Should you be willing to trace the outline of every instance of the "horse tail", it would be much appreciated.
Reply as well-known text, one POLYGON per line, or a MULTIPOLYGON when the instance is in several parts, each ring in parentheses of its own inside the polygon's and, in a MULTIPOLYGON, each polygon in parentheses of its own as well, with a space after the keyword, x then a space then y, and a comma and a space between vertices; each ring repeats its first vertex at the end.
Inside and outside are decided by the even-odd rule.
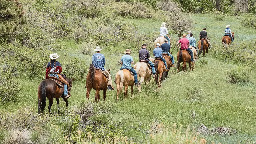
POLYGON ((179 53, 179 58, 178 62, 182 62, 182 50, 180 50, 179 53))
POLYGON ((158 72, 158 67, 159 61, 155 61, 155 64, 156 72, 158 72))
POLYGON ((203 50, 204 44, 204 39, 201 39, 201 50, 203 50))
POLYGON ((91 81, 93 84, 95 72, 93 64, 90 64, 89 72, 91 81))
POLYGON ((44 111, 46 104, 46 81, 44 81, 46 80, 42 81, 40 88, 41 92, 39 95, 40 95, 40 98, 38 98, 38 113, 42 113, 44 111))

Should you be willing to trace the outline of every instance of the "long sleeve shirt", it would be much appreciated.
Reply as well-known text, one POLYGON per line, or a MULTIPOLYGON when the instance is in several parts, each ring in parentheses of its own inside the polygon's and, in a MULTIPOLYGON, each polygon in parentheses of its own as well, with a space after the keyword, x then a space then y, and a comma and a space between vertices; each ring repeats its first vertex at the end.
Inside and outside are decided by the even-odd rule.
POLYGON ((160 36, 166 36, 168 33, 168 31, 166 27, 160 27, 160 36))
POLYGON ((148 51, 144 48, 142 48, 139 52, 139 59, 140 61, 144 61, 148 62, 150 57, 150 55, 148 51))
POLYGON ((46 70, 46 79, 49 78, 49 74, 51 73, 52 74, 61 74, 62 70, 61 64, 57 61, 50 61, 52 62, 48 62, 46 70))
POLYGON ((99 53, 95 53, 92 57, 92 62, 93 66, 97 69, 102 69, 100 70, 105 71, 105 67, 104 69, 105 63, 105 58, 103 54, 99 53))
POLYGON ((131 63, 133 62, 133 58, 129 55, 127 54, 123 56, 122 57, 121 59, 122 65, 121 69, 129 69, 130 70, 132 68, 131 63))
POLYGON ((190 37, 189 40, 189 45, 193 47, 196 47, 196 39, 194 37, 190 37))
POLYGON ((232 35, 231 30, 230 28, 226 28, 225 30, 225 34, 229 34, 232 35))
POLYGON ((161 45, 162 51, 163 49, 163 53, 168 53, 169 52, 170 54, 170 45, 167 43, 165 43, 161 45))
POLYGON ((162 57, 163 50, 159 47, 156 47, 153 52, 153 53, 155 57, 155 58, 159 58, 162 57))

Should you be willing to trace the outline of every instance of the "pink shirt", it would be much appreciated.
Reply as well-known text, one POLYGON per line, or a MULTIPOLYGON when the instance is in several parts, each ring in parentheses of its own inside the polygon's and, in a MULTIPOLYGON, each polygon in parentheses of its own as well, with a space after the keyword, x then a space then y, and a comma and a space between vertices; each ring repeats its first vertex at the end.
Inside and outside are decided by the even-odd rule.
POLYGON ((180 44, 181 42, 181 50, 189 49, 188 48, 189 44, 189 40, 186 38, 181 38, 179 41, 180 44))

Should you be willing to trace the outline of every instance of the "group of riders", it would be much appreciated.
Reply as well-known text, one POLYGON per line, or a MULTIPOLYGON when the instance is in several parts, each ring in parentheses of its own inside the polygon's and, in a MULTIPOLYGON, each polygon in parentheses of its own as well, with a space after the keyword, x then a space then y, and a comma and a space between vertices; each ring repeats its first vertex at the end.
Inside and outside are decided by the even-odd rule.
MULTIPOLYGON (((46 71, 46 79, 51 78, 57 79, 63 83, 64 91, 63 96, 64 98, 68 98, 70 97, 70 93, 68 91, 69 83, 65 80, 61 74, 62 70, 61 64, 56 60, 59 57, 57 53, 55 53, 50 55, 50 59, 51 59, 47 66, 46 71)), ((170 57, 173 66, 175 62, 174 59, 170 52, 170 40, 167 28, 166 27, 166 23, 163 22, 160 28, 160 36, 166 37, 165 38, 165 43, 161 45, 157 42, 155 49, 153 50, 153 54, 155 58, 156 59, 160 59, 163 61, 166 68, 168 70, 167 64, 165 59, 164 59, 162 55, 167 53, 170 57)), ((101 70, 108 80, 108 89, 113 89, 111 77, 109 72, 105 70, 105 56, 101 53, 100 53, 102 49, 98 46, 94 49, 95 53, 92 57, 92 63, 94 67, 94 68, 99 69, 101 70)), ((193 47, 197 49, 198 50, 196 46, 196 41, 191 32, 190 30, 187 34, 183 34, 182 38, 176 44, 180 45, 180 50, 187 50, 191 57, 191 62, 194 62, 193 51, 189 48, 193 47)), ((134 78, 134 82, 137 87, 139 84, 136 72, 132 66, 133 62, 134 63, 133 59, 131 55, 131 51, 130 49, 126 49, 125 54, 122 56, 121 61, 122 66, 121 66, 120 70, 127 69, 133 74, 134 78)), ((150 54, 148 50, 147 49, 147 44, 142 44, 141 48, 139 51, 139 61, 148 63, 151 67, 153 76, 155 76, 156 72, 155 66, 153 62, 148 58, 150 58, 150 54)), ((204 28, 200 33, 200 40, 201 40, 205 39, 210 46, 210 44, 207 35, 206 28, 204 28)), ((230 25, 227 25, 225 31, 225 36, 229 36, 231 38, 232 42, 233 40, 231 32, 230 25)), ((202 52, 202 48, 201 50, 200 48, 198 56, 202 52)))

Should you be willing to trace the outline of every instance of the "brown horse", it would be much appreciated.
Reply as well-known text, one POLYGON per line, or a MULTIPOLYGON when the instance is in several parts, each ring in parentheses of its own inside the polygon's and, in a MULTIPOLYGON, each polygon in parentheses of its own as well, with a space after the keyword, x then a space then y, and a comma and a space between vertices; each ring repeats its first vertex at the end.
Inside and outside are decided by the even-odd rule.
POLYGON ((179 73, 180 69, 180 63, 183 62, 183 71, 184 71, 188 70, 186 68, 186 64, 188 61, 190 70, 194 71, 193 70, 194 65, 192 61, 191 63, 191 57, 187 51, 188 50, 180 50, 177 54, 177 59, 178 63, 177 64, 177 69, 179 73))
POLYGON ((115 80, 116 86, 117 84, 117 100, 119 100, 119 95, 122 91, 122 90, 124 86, 124 96, 127 97, 128 97, 128 86, 132 87, 131 88, 131 95, 133 95, 134 78, 134 77, 129 70, 125 69, 121 70, 119 70, 116 75, 115 80))
POLYGON ((134 68, 136 71, 138 75, 138 79, 140 79, 140 83, 141 85, 139 85, 138 90, 139 88, 139 92, 141 92, 141 88, 142 83, 146 82, 144 83, 146 84, 150 81, 151 77, 151 70, 146 62, 137 62, 134 66, 134 68))
POLYGON ((206 39, 202 38, 204 39, 199 40, 198 43, 198 47, 199 49, 198 58, 199 56, 203 50, 203 56, 205 56, 205 53, 208 53, 209 44, 206 39), (203 45, 200 44, 204 43, 203 44, 203 45))
POLYGON ((165 73, 164 75, 164 73, 168 71, 166 69, 164 63, 161 59, 155 59, 154 63, 155 62, 156 73, 155 80, 156 84, 158 84, 158 87, 161 87, 161 84, 164 78, 165 73))
MULTIPOLYGON (((64 89, 63 87, 59 87, 54 80, 48 79, 44 79, 40 84, 38 88, 38 114, 43 113, 46 105, 46 97, 48 98, 49 102, 49 107, 48 105, 49 113, 51 113, 51 107, 53 103, 53 98, 56 98, 57 103, 58 107, 58 113, 59 111, 59 98, 61 98, 61 96, 66 103, 66 107, 68 107, 68 100, 62 96, 64 91, 64 89)), ((69 84, 68 91, 70 91, 72 87, 72 80, 67 78, 64 75, 63 77, 69 84)))
MULTIPOLYGON (((232 41, 230 37, 228 36, 223 36, 222 39, 222 44, 226 47, 230 45, 232 41)), ((234 32, 232 32, 232 36, 234 40, 234 32)))
MULTIPOLYGON (((173 66, 171 59, 171 58, 168 54, 164 54, 162 55, 163 57, 166 61, 168 69, 171 69, 169 68, 173 66)), ((168 72, 167 70, 164 74, 164 78, 167 78, 169 70, 168 72)))
MULTIPOLYGON (((95 69, 91 63, 89 70, 86 81, 86 87, 87 89, 86 96, 89 101, 89 97, 92 87, 95 91, 96 89, 95 98, 95 102, 99 102, 100 98, 100 90, 103 90, 103 98, 105 102, 106 97, 106 93, 108 85, 108 81, 106 76, 101 72, 103 71, 99 69, 95 69)), ((109 75, 110 80, 111 79, 111 75, 109 75)), ((107 71, 110 73, 110 70, 107 71)))

